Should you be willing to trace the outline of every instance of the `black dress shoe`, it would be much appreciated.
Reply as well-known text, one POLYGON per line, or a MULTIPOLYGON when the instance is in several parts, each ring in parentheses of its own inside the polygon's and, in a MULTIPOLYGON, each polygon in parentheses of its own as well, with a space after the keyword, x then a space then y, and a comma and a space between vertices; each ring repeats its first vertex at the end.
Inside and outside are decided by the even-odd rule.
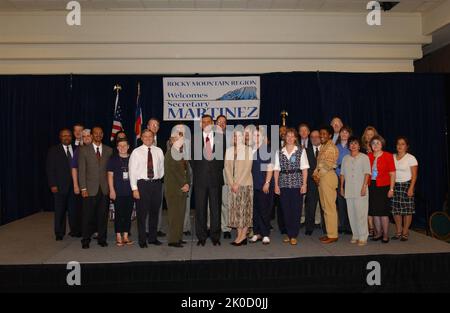
POLYGON ((224 232, 224 236, 223 234, 224 239, 231 239, 231 232, 224 232))
POLYGON ((158 246, 162 244, 163 243, 158 240, 154 240, 156 241, 149 241, 148 244, 157 245, 158 246))
POLYGON ((103 242, 99 242, 98 245, 100 245, 102 247, 107 247, 108 245, 109 244, 105 241, 103 242))
POLYGON ((206 241, 204 240, 200 240, 197 242, 197 246, 201 246, 199 245, 204 246, 205 246, 206 241))
POLYGON ((173 247, 175 247, 180 248, 185 247, 179 242, 175 243, 168 243, 168 246, 173 247))
POLYGON ((148 245, 145 243, 139 243, 139 247, 142 248, 148 248, 148 245))
POLYGON ((56 241, 62 241, 63 240, 63 236, 56 236, 56 241))
POLYGON ((167 234, 161 231, 158 231, 157 234, 158 237, 165 237, 166 235, 167 234))
POLYGON ((220 240, 213 240, 212 242, 214 246, 218 245, 219 247, 221 244, 220 240))
POLYGON ((305 235, 307 236, 311 236, 313 232, 314 231, 305 231, 305 235))
POLYGON ((192 235, 190 231, 187 231, 182 233, 186 236, 191 236, 192 235))
POLYGON ((187 244, 187 241, 181 240, 178 242, 181 244, 187 244))
POLYGON ((237 246, 247 245, 247 239, 246 239, 242 240, 242 241, 238 243, 234 242, 231 243, 232 245, 237 246))
POLYGON ((89 243, 82 243, 82 249, 89 249, 89 243))

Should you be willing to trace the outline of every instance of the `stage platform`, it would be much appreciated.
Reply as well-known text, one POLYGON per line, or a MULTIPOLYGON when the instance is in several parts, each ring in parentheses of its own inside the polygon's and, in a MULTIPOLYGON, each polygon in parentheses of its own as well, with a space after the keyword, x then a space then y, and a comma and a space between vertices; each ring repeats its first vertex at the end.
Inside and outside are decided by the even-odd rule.
MULTIPOLYGON (((450 291, 450 245, 419 233, 412 231, 408 242, 392 241, 387 244, 369 241, 367 246, 361 247, 349 243, 351 235, 341 236, 337 243, 323 246, 318 239, 323 233, 318 229, 308 238, 301 231, 297 247, 282 243, 282 236, 276 231, 272 232, 270 245, 254 244, 238 247, 230 246, 231 240, 222 240, 222 246, 213 246, 210 240, 204 247, 197 246, 195 236, 184 238, 189 243, 183 248, 168 247, 166 238, 160 238, 164 245, 158 246, 149 245, 149 249, 140 249, 136 243, 132 246, 120 247, 115 246, 112 222, 109 226, 109 246, 103 249, 93 241, 90 249, 82 250, 80 239, 66 236, 63 241, 55 242, 53 234, 53 214, 45 211, 0 227, 0 291, 113 291, 119 288, 131 291, 170 292, 239 292, 243 291, 282 292, 321 292, 422 291, 450 291), (81 263, 81 286, 67 286, 66 277, 69 272, 66 266, 71 260, 81 263), (371 271, 366 265, 371 261, 377 261, 380 265, 381 285, 375 286, 368 285, 366 278, 371 271)), ((133 222, 131 239, 136 240, 137 230, 133 222)))

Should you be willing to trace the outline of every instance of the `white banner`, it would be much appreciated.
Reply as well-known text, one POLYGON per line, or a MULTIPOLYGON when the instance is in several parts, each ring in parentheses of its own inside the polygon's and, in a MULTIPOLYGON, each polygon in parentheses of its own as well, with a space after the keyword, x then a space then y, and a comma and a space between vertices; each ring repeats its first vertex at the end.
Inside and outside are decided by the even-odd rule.
POLYGON ((167 77, 163 78, 164 107, 164 112, 163 116, 164 120, 199 120, 203 114, 210 114, 214 119, 219 115, 224 114, 229 120, 238 119, 259 119, 260 105, 260 76, 244 76, 242 77, 167 77))

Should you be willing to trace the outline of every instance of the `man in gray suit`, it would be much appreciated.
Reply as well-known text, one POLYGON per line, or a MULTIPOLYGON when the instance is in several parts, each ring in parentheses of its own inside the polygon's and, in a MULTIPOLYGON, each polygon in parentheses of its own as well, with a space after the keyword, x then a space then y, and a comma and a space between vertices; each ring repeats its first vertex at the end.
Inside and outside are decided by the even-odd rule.
POLYGON ((103 247, 107 247, 107 242, 108 202, 109 189, 107 179, 107 164, 109 159, 112 155, 112 148, 102 144, 103 132, 100 127, 93 127, 92 132, 93 140, 92 144, 80 147, 79 158, 79 184, 83 200, 82 225, 82 249, 88 249, 92 234, 95 228, 98 230, 98 244, 103 247))

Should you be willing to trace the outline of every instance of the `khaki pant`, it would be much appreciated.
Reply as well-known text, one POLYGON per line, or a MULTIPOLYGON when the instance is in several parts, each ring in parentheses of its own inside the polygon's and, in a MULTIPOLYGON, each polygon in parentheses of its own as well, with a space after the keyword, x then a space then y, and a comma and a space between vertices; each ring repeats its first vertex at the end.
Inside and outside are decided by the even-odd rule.
POLYGON ((355 198, 350 198, 346 199, 348 212, 349 220, 353 235, 353 239, 361 241, 367 241, 368 235, 369 235, 368 230, 368 225, 367 221, 368 215, 368 196, 363 197, 355 198))
POLYGON ((319 190, 320 202, 324 213, 324 217, 327 233, 328 238, 338 238, 338 221, 336 205, 336 201, 337 193, 336 191, 338 183, 337 174, 333 171, 329 171, 320 177, 319 190))

